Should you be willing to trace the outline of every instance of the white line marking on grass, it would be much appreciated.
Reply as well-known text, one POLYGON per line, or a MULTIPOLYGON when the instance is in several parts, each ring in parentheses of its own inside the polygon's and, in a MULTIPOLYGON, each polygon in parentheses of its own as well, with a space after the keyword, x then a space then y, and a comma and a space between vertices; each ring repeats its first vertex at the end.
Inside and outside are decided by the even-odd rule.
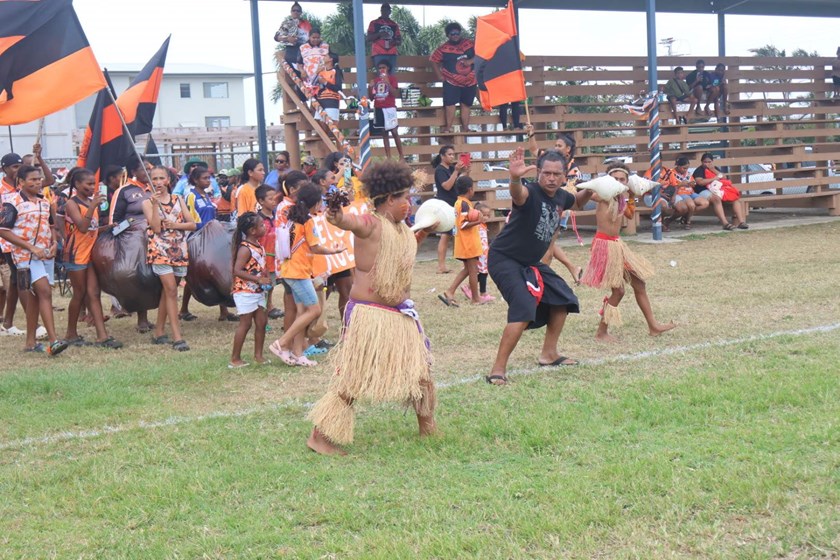
MULTIPOLYGON (((47 436, 26 438, 0 443, 0 451, 39 445, 47 445, 72 440, 92 438, 135 430, 150 430, 210 420, 243 417, 261 413, 297 407, 308 408, 314 403, 303 403, 295 401, 280 403, 234 411, 220 411, 194 416, 173 416, 160 421, 149 422, 141 421, 131 424, 116 425, 87 430, 58 432, 47 436)), ((635 353, 581 361, 580 366, 595 366, 617 362, 627 362, 685 353, 703 349, 716 348, 768 340, 785 336, 800 336, 830 332, 840 329, 840 322, 830 324, 806 328, 755 335, 731 340, 720 340, 635 353)), ((474 375, 468 377, 437 384, 438 389, 443 389, 460 386, 485 379, 483 375, 474 375)), ((509 372, 520 377, 550 371, 549 367, 535 367, 513 370, 509 372)))

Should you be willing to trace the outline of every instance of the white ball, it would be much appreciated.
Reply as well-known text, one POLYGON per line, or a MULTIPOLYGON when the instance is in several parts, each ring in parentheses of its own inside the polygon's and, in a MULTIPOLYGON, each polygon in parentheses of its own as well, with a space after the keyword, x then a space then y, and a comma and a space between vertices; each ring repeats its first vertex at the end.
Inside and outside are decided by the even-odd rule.
POLYGON ((677 265, 677 261, 673 260, 671 260, 669 264, 670 264, 671 267, 676 267, 677 265))

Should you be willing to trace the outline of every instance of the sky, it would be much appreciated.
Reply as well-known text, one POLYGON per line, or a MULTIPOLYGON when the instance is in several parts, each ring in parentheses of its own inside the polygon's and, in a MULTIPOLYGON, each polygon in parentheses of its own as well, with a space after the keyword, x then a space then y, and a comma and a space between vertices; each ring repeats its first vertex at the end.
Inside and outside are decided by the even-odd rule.
MULTIPOLYGON (((249 1, 241 0, 74 0, 74 6, 100 64, 106 66, 110 63, 145 63, 168 35, 173 34, 167 62, 212 64, 245 71, 254 71, 249 1)), ((520 45, 525 55, 582 56, 646 55, 645 17, 643 13, 530 10, 522 9, 520 13, 520 45), (560 35, 557 29, 568 30, 560 35)), ((837 19, 727 16, 727 56, 752 56, 748 49, 771 44, 789 52, 797 48, 816 51, 822 56, 833 56, 838 46, 837 19)), ((673 54, 713 59, 717 53, 717 21, 716 16, 657 14, 657 36, 674 38, 673 54)), ((267 123, 279 123, 280 107, 268 98, 276 82, 273 59, 274 46, 273 35, 282 20, 289 12, 292 2, 265 0, 259 2, 260 30, 267 123)), ((410 6, 420 23, 432 23, 446 16, 466 25, 470 16, 491 13, 491 9, 410 6)), ((246 117, 250 125, 256 124, 256 106, 254 82, 246 79, 246 117)), ((301 0, 304 10, 323 18, 335 11, 335 4, 307 3, 301 0)), ((364 20, 368 22, 379 16, 379 4, 365 5, 364 20)), ((659 55, 667 54, 665 47, 660 45, 659 55)))

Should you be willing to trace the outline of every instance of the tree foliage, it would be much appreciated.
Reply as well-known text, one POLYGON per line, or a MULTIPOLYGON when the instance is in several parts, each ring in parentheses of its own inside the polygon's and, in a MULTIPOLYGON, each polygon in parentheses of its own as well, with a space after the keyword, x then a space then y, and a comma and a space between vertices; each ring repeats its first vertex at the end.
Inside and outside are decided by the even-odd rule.
MULTIPOLYGON (((769 44, 761 47, 748 49, 755 57, 776 58, 787 58, 788 56, 785 49, 779 49, 773 45, 769 44)), ((779 72, 794 71, 809 65, 810 64, 795 65, 785 64, 758 65, 754 69, 771 72, 779 72)), ((810 52, 804 49, 797 48, 791 52, 790 57, 806 59, 820 56, 816 51, 810 52)), ((787 78, 757 78, 749 80, 754 83, 773 84, 783 84, 792 82, 787 78)), ((782 95, 785 100, 790 100, 790 92, 782 92, 782 95)), ((767 97, 766 91, 763 95, 766 100, 767 97)))

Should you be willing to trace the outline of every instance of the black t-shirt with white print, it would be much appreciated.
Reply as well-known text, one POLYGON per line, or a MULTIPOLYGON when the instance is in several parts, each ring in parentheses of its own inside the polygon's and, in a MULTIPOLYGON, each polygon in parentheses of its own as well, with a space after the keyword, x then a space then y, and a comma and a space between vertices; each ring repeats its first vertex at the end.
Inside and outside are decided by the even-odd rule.
POLYGON ((549 197, 536 182, 526 182, 522 185, 528 189, 528 197, 523 205, 519 206, 514 203, 507 223, 499 234, 493 241, 490 248, 526 266, 537 264, 549 248, 554 233, 560 228, 561 213, 575 205, 575 197, 565 190, 559 189, 553 197, 549 197))

